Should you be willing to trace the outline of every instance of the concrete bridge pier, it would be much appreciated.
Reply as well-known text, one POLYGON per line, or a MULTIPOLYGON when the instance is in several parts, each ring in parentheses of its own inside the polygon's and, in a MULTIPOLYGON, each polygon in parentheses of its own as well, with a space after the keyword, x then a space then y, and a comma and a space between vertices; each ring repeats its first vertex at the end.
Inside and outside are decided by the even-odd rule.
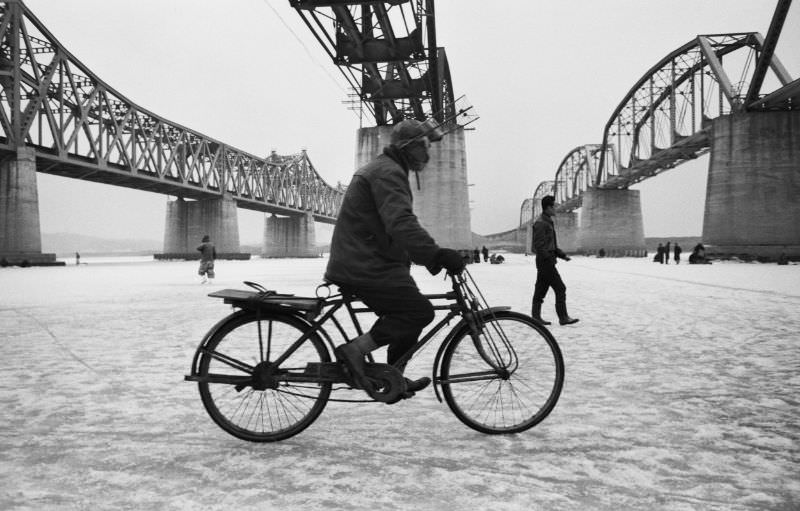
POLYGON ((63 265, 63 262, 57 263, 55 254, 42 253, 36 170, 36 160, 34 148, 20 147, 15 155, 5 157, 0 163, 0 264, 19 265, 63 265))
POLYGON ((155 255, 155 259, 199 259, 199 253, 196 249, 205 234, 209 235, 216 248, 218 259, 250 259, 250 254, 240 252, 237 209, 235 201, 227 194, 221 198, 193 201, 188 201, 181 198, 167 203, 164 249, 164 253, 155 255))
MULTIPOLYGON (((414 172, 408 173, 414 202, 414 211, 423 227, 427 230, 440 246, 457 249, 473 249, 472 239, 468 188, 464 129, 459 128, 445 136, 441 141, 432 144, 430 152, 430 160, 425 169, 419 173, 419 190, 414 172)), ((361 167, 382 152, 383 148, 389 143, 392 126, 378 126, 359 129, 357 133, 356 152, 356 168, 361 167)))
POLYGON ((578 216, 578 212, 568 212, 564 213, 557 213, 554 219, 558 246, 566 253, 574 253, 578 252, 580 248, 579 241, 580 232, 578 216))
POLYGON ((714 118, 703 230, 703 242, 708 245, 707 253, 719 255, 745 255, 775 259, 783 253, 792 258, 800 257, 800 111, 741 113, 714 118))
POLYGON ((524 254, 527 255, 533 253, 533 249, 532 245, 533 239, 533 223, 536 219, 532 219, 519 229, 517 233, 516 241, 522 245, 524 254))
POLYGON ((587 254, 596 254, 602 248, 606 255, 611 257, 632 256, 643 257, 646 253, 640 195, 638 190, 603 189, 593 188, 585 191, 581 215, 581 224, 578 237, 581 251, 587 254))
POLYGON ((309 211, 304 214, 298 216, 280 217, 274 214, 265 217, 264 241, 262 257, 269 258, 299 258, 318 257, 320 253, 316 247, 314 221, 313 216, 309 211))

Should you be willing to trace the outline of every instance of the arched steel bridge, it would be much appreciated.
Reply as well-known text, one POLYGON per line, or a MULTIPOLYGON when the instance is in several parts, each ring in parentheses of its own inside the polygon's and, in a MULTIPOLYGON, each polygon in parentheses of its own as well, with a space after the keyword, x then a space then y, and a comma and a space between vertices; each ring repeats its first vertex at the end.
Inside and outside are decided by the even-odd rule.
POLYGON ((557 211, 573 211, 581 206, 584 192, 590 188, 623 189, 704 154, 710 150, 710 121, 719 116, 737 112, 800 109, 800 79, 793 80, 774 52, 791 0, 780 0, 766 38, 755 32, 699 36, 670 53, 650 69, 637 81, 614 111, 605 126, 601 143, 579 145, 564 157, 555 173, 555 180, 540 183, 533 196, 522 203, 520 210, 520 231, 540 213, 540 199, 547 194, 555 195, 557 211), (778 84, 774 92, 765 95, 760 92, 767 76, 778 84))
POLYGON ((26 146, 35 150, 38 171, 57 175, 195 199, 217 198, 228 194, 241 208, 285 214, 311 212, 316 221, 334 223, 343 195, 343 188, 328 185, 317 172, 305 152, 286 156, 273 154, 265 158, 250 154, 163 118, 140 107, 106 84, 66 49, 20 0, 0 1, 0 156, 15 154, 19 147, 26 146))

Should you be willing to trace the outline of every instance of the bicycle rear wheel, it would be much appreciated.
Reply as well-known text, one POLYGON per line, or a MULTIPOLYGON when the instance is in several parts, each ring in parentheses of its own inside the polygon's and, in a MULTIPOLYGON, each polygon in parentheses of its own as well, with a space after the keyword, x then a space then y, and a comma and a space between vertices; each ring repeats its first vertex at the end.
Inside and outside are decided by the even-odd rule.
POLYGON ((464 328, 448 345, 443 355, 441 375, 441 385, 446 402, 458 419, 471 428, 487 434, 515 433, 527 430, 542 421, 555 407, 561 392, 564 376, 564 365, 561 351, 550 332, 525 315, 508 311, 500 311, 485 319, 480 336, 481 351, 477 347, 468 328, 464 328), (499 363, 491 354, 494 348, 495 353, 500 353, 500 371, 492 367, 487 358, 499 363), (502 339, 503 334, 514 351, 505 348, 502 339))
POLYGON ((241 439, 256 442, 269 442, 282 440, 297 434, 309 426, 323 411, 331 391, 331 383, 288 382, 286 377, 302 374, 309 362, 330 362, 330 356, 324 343, 315 332, 278 366, 272 363, 309 329, 308 325, 293 316, 259 314, 249 311, 236 313, 213 334, 205 345, 198 366, 198 376, 212 381, 199 381, 199 389, 202 401, 211 418, 226 432, 241 439), (241 383, 234 383, 238 377, 241 383))

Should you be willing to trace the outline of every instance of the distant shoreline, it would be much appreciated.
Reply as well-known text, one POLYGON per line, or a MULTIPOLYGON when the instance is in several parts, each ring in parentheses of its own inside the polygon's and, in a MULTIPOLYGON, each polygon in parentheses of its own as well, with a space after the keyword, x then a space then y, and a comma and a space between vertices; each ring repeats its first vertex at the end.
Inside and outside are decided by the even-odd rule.
MULTIPOLYGON (((147 251, 88 251, 84 252, 78 251, 81 257, 116 257, 151 256, 154 254, 160 252, 157 250, 151 250, 147 251)), ((75 250, 70 252, 55 252, 57 258, 62 259, 75 259, 75 250)))

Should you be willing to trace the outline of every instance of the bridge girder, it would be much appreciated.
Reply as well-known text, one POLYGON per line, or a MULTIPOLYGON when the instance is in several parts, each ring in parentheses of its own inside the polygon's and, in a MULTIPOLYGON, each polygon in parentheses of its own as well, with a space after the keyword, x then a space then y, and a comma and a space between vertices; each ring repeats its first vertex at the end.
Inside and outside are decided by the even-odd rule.
MULTIPOLYGON (((581 194, 594 183, 599 167, 599 163, 603 156, 603 148, 601 144, 588 144, 575 148, 567 154, 560 164, 556 172, 553 189, 553 194, 556 199, 558 211, 571 211, 581 206, 581 194)), ((613 154, 613 146, 606 149, 613 154)))
POLYGON ((745 104, 749 107, 759 96, 768 67, 775 65, 773 57, 786 17, 787 17, 792 0, 779 0, 768 30, 766 40, 761 42, 762 50, 758 58, 751 82, 745 98, 745 104))
MULTIPOLYGON (((617 161, 611 162, 609 152, 600 163, 600 171, 595 178, 594 185, 603 188, 624 188, 707 152, 709 147, 707 128, 713 118, 746 109, 745 98, 753 73, 758 54, 763 51, 763 38, 756 32, 732 34, 701 35, 670 53, 644 74, 631 89, 615 110, 604 128, 603 145, 617 147, 617 161), (740 79, 735 82, 731 80, 732 75, 740 79)), ((789 80, 788 75, 777 57, 773 54, 771 68, 780 84, 785 85, 789 80)))
POLYGON ((304 151, 295 155, 260 158, 158 116, 136 105, 102 81, 65 49, 22 2, 0 2, 0 152, 11 153, 22 145, 36 149, 38 171, 42 172, 196 199, 231 196, 241 207, 290 215, 310 211, 317 221, 334 223, 343 195, 342 187, 331 187, 319 176, 304 151))
POLYGON ((455 98, 445 51, 436 44, 434 0, 399 0, 384 2, 369 1, 289 0, 290 5, 295 9, 355 92, 359 105, 358 110, 366 109, 378 125, 393 124, 405 118, 425 119, 432 116, 441 122, 452 116, 455 111, 455 98))
POLYGON ((535 200, 532 198, 527 198, 522 202, 520 209, 520 215, 519 224, 521 227, 529 224, 534 221, 536 217, 534 214, 534 204, 535 200))
POLYGON ((541 199, 548 195, 554 195, 555 191, 555 181, 544 181, 538 185, 533 195, 532 212, 532 218, 535 219, 542 213, 541 203, 541 199))

